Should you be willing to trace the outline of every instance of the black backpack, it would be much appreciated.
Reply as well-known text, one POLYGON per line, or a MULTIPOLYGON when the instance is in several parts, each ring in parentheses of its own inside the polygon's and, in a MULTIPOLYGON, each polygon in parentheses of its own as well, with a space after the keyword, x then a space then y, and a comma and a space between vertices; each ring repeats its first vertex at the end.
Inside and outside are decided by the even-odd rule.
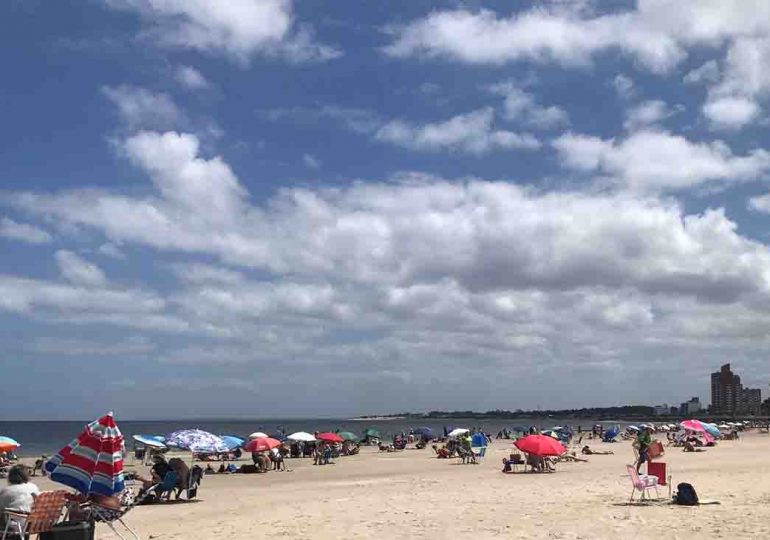
POLYGON ((688 483, 680 483, 677 487, 677 492, 674 498, 675 504, 690 506, 699 505, 698 496, 693 486, 688 483))

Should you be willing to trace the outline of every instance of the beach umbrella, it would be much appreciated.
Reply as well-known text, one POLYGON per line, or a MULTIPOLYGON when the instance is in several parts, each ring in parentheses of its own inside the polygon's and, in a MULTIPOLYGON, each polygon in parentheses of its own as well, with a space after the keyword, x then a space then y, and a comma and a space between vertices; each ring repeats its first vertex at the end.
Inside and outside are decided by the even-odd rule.
POLYGON ((220 437, 205 431, 197 429, 187 429, 173 432, 166 437, 166 445, 189 450, 195 453, 223 453, 229 451, 227 445, 220 437))
POLYGON ((520 450, 529 454, 542 457, 547 456, 557 456, 563 454, 566 450, 564 446, 557 440, 549 436, 541 435, 529 435, 516 440, 513 444, 520 450))
POLYGON ((730 429, 730 426, 726 424, 722 424, 718 426, 721 429, 730 429))
POLYGON ((249 435, 249 439, 262 438, 266 438, 269 436, 265 433, 257 431, 249 435))
POLYGON ((700 422, 703 427, 707 433, 714 437, 718 437, 722 435, 718 427, 714 424, 704 422, 700 422))
POLYGON ((687 430, 699 432, 703 433, 707 433, 707 431, 704 427, 700 421, 692 419, 694 420, 686 420, 680 423, 681 427, 687 430))
POLYGON ((221 435, 220 437, 224 442, 227 447, 230 451, 234 450, 243 446, 246 441, 240 437, 229 435, 221 435))
POLYGON ((249 452, 260 452, 269 451, 282 445, 282 443, 278 440, 268 437, 264 438, 260 437, 251 440, 246 443, 244 449, 249 452))
POLYGON ((0 453, 12 452, 21 446, 17 441, 9 437, 5 436, 0 436, 0 453))
POLYGON ((551 430, 547 431, 545 431, 541 434, 543 435, 551 437, 558 440, 559 439, 559 435, 557 431, 551 430))
POLYGON ((457 437, 466 433, 469 433, 469 430, 464 428, 456 428, 449 432, 448 435, 450 437, 457 437))
POLYGON ((288 436, 287 439, 292 441, 303 442, 315 442, 316 438, 312 434, 305 432, 297 432, 288 436))
POLYGON ((323 432, 325 433, 320 433, 315 436, 316 439, 324 442, 333 443, 339 443, 343 442, 343 438, 338 435, 339 434, 328 432, 323 432))
POLYGON ((131 436, 137 442, 143 445, 148 447, 162 449, 166 448, 166 445, 162 442, 158 440, 155 436, 149 435, 143 435, 140 434, 131 436))
POLYGON ((425 439, 431 439, 435 438, 434 432, 431 428, 427 427, 419 427, 411 430, 413 434, 418 435, 425 439))
POLYGON ((381 433, 377 429, 371 428, 366 428, 363 433, 364 437, 375 438, 382 438, 381 433))
POLYGON ((355 434, 351 432, 345 431, 341 432, 336 433, 345 441, 352 441, 354 442, 359 440, 359 437, 355 434))
POLYGON ((93 493, 110 496, 124 491, 123 462, 124 439, 114 420, 112 413, 108 414, 88 424, 80 435, 45 463, 45 468, 52 480, 70 487, 85 495, 93 493))
POLYGON ((634 425, 628 425, 626 429, 628 430, 637 432, 640 431, 640 428, 634 425))

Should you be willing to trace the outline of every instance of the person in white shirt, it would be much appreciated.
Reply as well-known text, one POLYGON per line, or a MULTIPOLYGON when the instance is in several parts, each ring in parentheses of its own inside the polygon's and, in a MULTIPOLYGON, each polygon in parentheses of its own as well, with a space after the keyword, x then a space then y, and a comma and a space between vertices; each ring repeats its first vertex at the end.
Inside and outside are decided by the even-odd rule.
POLYGON ((29 482, 30 478, 28 468, 22 465, 14 465, 8 472, 8 485, 0 490, 0 523, 4 522, 4 510, 12 510, 24 512, 30 512, 35 498, 39 492, 39 488, 33 483, 29 482))

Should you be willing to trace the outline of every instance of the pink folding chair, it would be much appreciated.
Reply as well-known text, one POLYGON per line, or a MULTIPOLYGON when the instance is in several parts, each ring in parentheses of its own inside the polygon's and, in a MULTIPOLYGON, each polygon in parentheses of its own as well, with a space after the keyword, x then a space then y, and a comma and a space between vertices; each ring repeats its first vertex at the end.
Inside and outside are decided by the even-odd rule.
POLYGON ((659 498, 658 485, 658 478, 654 476, 639 474, 634 465, 627 465, 627 470, 630 475, 633 487, 630 500, 632 501, 637 490, 641 493, 640 500, 647 500, 646 492, 652 489, 655 489, 657 498, 659 498))

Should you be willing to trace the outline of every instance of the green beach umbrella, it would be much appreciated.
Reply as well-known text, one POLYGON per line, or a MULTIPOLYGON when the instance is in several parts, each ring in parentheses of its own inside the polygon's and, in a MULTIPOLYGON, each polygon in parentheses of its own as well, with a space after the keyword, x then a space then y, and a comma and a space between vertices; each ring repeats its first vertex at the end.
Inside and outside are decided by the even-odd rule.
POLYGON ((364 432, 364 436, 367 437, 371 437, 382 438, 380 432, 377 430, 373 428, 367 428, 364 432))
POLYGON ((352 442, 358 441, 359 437, 355 434, 351 432, 344 431, 342 432, 338 432, 338 435, 345 441, 354 441, 352 442))

